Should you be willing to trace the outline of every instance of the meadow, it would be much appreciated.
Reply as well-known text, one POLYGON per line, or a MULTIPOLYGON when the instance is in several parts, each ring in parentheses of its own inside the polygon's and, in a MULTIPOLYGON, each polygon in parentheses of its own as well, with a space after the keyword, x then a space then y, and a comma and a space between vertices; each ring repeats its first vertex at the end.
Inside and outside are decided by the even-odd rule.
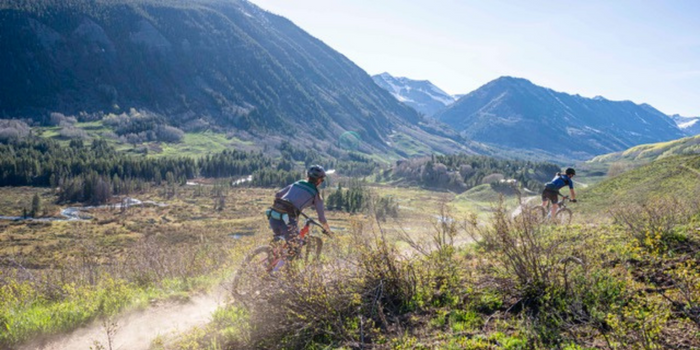
MULTIPOLYGON (((697 264, 700 241, 700 216, 693 198, 679 196, 680 191, 696 191, 698 187, 678 186, 688 174, 663 169, 698 169, 697 158, 674 158, 675 163, 652 164, 579 190, 580 204, 572 206, 575 214, 571 226, 543 224, 526 214, 513 215, 520 201, 537 195, 503 197, 484 185, 460 194, 384 184, 366 184, 374 198, 392 198, 398 205, 398 216, 380 218, 371 204, 359 213, 328 212, 335 236, 326 240, 321 263, 301 270, 290 269, 274 283, 272 291, 247 304, 233 300, 213 313, 211 322, 177 335, 153 339, 151 349, 343 348, 432 349, 650 349, 667 348, 690 349, 700 347, 700 269, 697 264), (657 185, 638 186, 640 173, 657 185)), ((270 236, 263 214, 275 190, 255 188, 223 188, 209 183, 194 186, 154 187, 133 197, 163 205, 91 209, 87 220, 50 222, 0 221, 0 321, 4 326, 0 339, 3 348, 14 348, 32 339, 51 339, 52 334, 64 333, 96 320, 112 319, 130 310, 147 308, 167 300, 185 300, 225 287, 247 250, 267 242, 270 236)), ((61 207, 53 203, 51 189, 2 188, 2 214, 19 215, 37 193, 42 199, 44 216, 58 216, 61 207)))

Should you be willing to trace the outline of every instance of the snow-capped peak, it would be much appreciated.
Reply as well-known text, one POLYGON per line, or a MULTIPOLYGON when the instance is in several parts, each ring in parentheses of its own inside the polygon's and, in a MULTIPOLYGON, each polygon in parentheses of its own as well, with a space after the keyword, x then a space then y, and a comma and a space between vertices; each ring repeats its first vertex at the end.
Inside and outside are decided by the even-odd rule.
POLYGON ((420 112, 430 116, 439 110, 455 102, 456 98, 436 86, 427 80, 414 80, 404 77, 395 77, 385 72, 374 76, 375 83, 389 92, 398 100, 412 107, 420 112))

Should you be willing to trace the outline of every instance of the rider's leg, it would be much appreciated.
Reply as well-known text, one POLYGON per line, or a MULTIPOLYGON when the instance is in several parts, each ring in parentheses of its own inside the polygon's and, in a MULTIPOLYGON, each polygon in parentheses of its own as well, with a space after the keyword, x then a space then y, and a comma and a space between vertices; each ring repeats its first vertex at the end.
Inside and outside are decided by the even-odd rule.
POLYGON ((546 206, 546 201, 550 201, 552 205, 550 209, 549 218, 553 218, 555 214, 558 207, 558 192, 545 188, 542 195, 543 203, 543 207, 546 206))
POLYGON ((287 241, 291 238, 298 235, 299 231, 297 224, 297 219, 289 217, 287 222, 278 219, 270 218, 269 221, 270 228, 272 229, 273 233, 275 239, 287 241))
POLYGON ((287 235, 288 230, 287 225, 284 221, 271 218, 269 220, 270 229, 271 228, 273 232, 273 238, 276 240, 285 240, 287 235))
POLYGON ((274 235, 272 243, 271 243, 276 261, 275 266, 272 267, 272 271, 278 271, 284 266, 287 255, 289 254, 288 249, 289 248, 288 243, 296 234, 298 232, 296 220, 290 220, 287 222, 281 220, 270 218, 269 223, 274 235))
POLYGON ((549 215, 546 216, 551 217, 553 217, 556 210, 558 199, 557 193, 548 189, 545 189, 542 194, 542 195, 543 206, 545 209, 549 201, 553 204, 552 205, 550 209, 551 211, 549 215))
POLYGON ((542 192, 541 197, 542 203, 542 207, 546 207, 549 200, 547 196, 546 190, 542 192))
POLYGON ((273 249, 273 253, 274 259, 280 258, 281 263, 277 263, 280 265, 273 268, 275 270, 279 269, 283 263, 283 257, 286 253, 284 247, 286 242, 287 230, 287 225, 284 221, 276 219, 270 218, 269 221, 270 227, 273 232, 273 238, 271 242, 271 246, 273 249))
POLYGON ((553 218, 554 218, 556 213, 558 209, 558 205, 557 202, 553 202, 550 213, 550 217, 553 218))

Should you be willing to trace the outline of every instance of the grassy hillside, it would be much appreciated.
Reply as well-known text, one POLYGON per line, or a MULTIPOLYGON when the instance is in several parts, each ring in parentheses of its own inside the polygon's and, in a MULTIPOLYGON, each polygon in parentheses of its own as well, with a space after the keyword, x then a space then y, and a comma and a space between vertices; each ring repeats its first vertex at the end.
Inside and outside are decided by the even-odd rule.
MULTIPOLYGON (((170 156, 177 156, 198 157, 208 154, 217 153, 226 149, 247 150, 262 149, 262 145, 256 145, 251 141, 244 141, 232 136, 228 136, 222 132, 215 132, 209 131, 184 133, 179 142, 164 142, 156 141, 135 143, 131 144, 119 139, 110 127, 104 125, 102 121, 76 123, 72 128, 82 132, 84 136, 75 139, 84 139, 87 143, 91 139, 98 139, 105 140, 117 150, 132 153, 146 153, 149 157, 170 156)), ((67 146, 72 138, 65 137, 61 132, 65 127, 56 126, 31 128, 34 133, 42 137, 55 140, 67 146)))
POLYGON ((579 190, 578 197, 582 201, 578 205, 579 210, 591 213, 604 211, 630 203, 652 203, 664 198, 674 197, 682 201, 700 196, 700 187, 698 183, 700 179, 700 155, 687 155, 662 158, 649 164, 631 170, 605 180, 588 188, 579 190))
POLYGON ((671 141, 636 146, 624 151, 598 156, 592 159, 591 162, 605 163, 618 162, 626 162, 643 163, 652 161, 658 159, 680 155, 696 154, 700 154, 700 135, 689 137, 671 141))

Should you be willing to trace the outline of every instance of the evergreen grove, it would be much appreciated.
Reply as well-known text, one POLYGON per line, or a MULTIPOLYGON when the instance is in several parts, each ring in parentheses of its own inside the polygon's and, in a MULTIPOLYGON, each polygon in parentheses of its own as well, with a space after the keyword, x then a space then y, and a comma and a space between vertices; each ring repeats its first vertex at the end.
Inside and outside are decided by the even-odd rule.
POLYGON ((96 139, 90 144, 85 144, 80 140, 72 140, 67 147, 54 140, 32 138, 24 140, 17 140, 4 144, 0 143, 0 186, 27 186, 59 188, 59 202, 105 203, 113 194, 127 194, 143 189, 151 184, 184 184, 186 180, 199 176, 218 178, 248 175, 271 166, 272 161, 261 154, 230 150, 196 159, 184 157, 150 158, 143 156, 134 156, 118 152, 105 141, 96 139))

